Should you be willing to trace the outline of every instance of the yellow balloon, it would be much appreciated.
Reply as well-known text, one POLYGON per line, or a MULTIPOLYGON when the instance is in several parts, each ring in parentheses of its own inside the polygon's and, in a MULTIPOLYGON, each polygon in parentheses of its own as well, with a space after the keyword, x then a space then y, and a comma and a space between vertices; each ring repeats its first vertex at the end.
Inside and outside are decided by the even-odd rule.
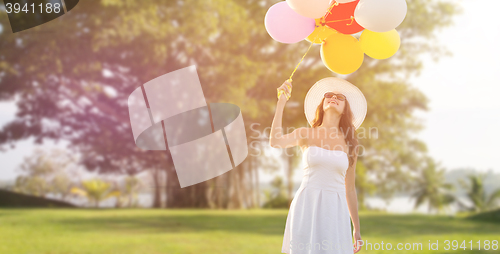
POLYGON ((326 26, 322 26, 316 27, 316 29, 305 39, 310 42, 314 42, 316 44, 320 44, 329 36, 335 33, 338 33, 335 30, 325 25, 326 26))
POLYGON ((397 31, 394 29, 390 31, 381 33, 371 31, 365 29, 362 33, 360 37, 360 41, 361 47, 365 54, 375 59, 386 59, 392 56, 399 50, 400 44, 400 37, 397 31))
POLYGON ((323 62, 327 68, 333 72, 346 75, 354 72, 359 69, 363 62, 364 58, 364 54, 361 48, 359 41, 353 36, 339 33, 331 34, 322 45, 321 48, 321 57, 323 62))

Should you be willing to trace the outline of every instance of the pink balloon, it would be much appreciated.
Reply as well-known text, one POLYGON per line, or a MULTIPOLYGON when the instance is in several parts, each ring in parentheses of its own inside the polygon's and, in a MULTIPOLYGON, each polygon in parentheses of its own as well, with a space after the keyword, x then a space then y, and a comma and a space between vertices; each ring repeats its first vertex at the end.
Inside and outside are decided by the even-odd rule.
POLYGON ((314 19, 302 16, 297 13, 290 8, 286 1, 282 1, 271 6, 265 16, 265 26, 268 33, 275 40, 284 43, 295 43, 303 40, 313 32, 316 24, 314 19))

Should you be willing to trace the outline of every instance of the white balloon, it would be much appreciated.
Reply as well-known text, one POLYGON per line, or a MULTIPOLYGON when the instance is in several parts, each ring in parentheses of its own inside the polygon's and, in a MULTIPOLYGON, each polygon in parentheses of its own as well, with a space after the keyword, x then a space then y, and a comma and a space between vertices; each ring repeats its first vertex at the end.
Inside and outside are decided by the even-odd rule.
POLYGON ((405 18, 407 11, 407 4, 405 0, 360 0, 354 12, 354 17, 357 23, 366 29, 375 32, 387 32, 393 30, 401 24, 405 18))
POLYGON ((303 16, 315 19, 323 17, 329 9, 331 0, 286 0, 286 1, 292 10, 293 10, 297 13, 303 16))

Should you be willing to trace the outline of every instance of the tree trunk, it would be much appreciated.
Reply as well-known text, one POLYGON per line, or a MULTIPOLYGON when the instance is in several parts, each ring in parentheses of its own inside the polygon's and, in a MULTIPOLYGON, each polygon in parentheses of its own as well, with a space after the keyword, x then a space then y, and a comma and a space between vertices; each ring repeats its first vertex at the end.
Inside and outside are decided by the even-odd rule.
POLYGON ((188 207, 205 208, 209 207, 207 196, 207 181, 192 185, 181 189, 177 174, 173 165, 168 165, 167 172, 166 183, 166 198, 167 196, 166 208, 184 208, 188 207))
POLYGON ((223 187, 224 192, 221 192, 221 199, 220 208, 227 209, 229 208, 229 199, 231 196, 231 188, 230 184, 231 180, 231 176, 230 172, 226 172, 228 173, 223 174, 221 179, 222 185, 223 183, 224 189, 223 187))
POLYGON ((253 162, 251 158, 249 158, 247 164, 248 182, 249 186, 248 201, 248 208, 255 208, 255 184, 255 180, 253 172, 253 162))
POLYGON ((152 207, 155 208, 161 208, 161 201, 162 197, 161 192, 160 172, 160 169, 157 167, 155 167, 152 171, 153 180, 154 184, 154 188, 153 195, 154 193, 153 199, 153 203, 152 207))
POLYGON ((241 165, 238 167, 234 169, 237 173, 238 179, 237 183, 235 186, 236 189, 238 189, 238 207, 239 209, 248 207, 247 206, 246 197, 248 192, 246 184, 247 182, 245 177, 246 169, 246 163, 245 165, 241 165))
POLYGON ((226 178, 228 177, 228 173, 226 173, 212 179, 209 181, 210 187, 210 194, 209 198, 212 205, 211 207, 217 209, 223 209, 227 208, 227 200, 229 189, 226 183, 226 178))
POLYGON ((256 192, 255 190, 256 197, 256 201, 257 207, 261 208, 260 207, 261 203, 260 202, 260 185, 259 174, 257 166, 255 162, 254 160, 252 164, 254 164, 256 165, 253 165, 255 177, 256 181, 255 180, 256 188, 256 192))
POLYGON ((237 198, 238 192, 237 194, 238 190, 235 188, 234 183, 237 182, 237 175, 235 170, 232 170, 228 172, 230 177, 229 176, 230 182, 229 180, 230 186, 230 202, 228 208, 231 209, 237 208, 238 200, 238 196, 237 198))

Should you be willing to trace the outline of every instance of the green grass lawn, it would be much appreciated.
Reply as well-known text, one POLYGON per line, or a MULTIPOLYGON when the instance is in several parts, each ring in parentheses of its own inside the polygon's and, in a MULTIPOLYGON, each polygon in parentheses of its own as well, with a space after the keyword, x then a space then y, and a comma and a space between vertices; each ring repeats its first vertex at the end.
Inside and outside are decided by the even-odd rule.
MULTIPOLYGON (((252 254, 281 253, 281 248, 286 217, 288 210, 206 210, 184 209, 180 210, 152 209, 105 209, 101 210, 83 209, 0 209, 0 253, 4 254, 26 253, 60 254, 79 253, 95 253, 116 254, 140 253, 153 254, 157 253, 176 254, 200 253, 207 254, 252 254)), ((397 215, 380 212, 360 212, 362 239, 371 243, 392 243, 393 250, 363 250, 359 253, 478 253, 478 240, 500 241, 500 221, 496 220, 485 221, 443 216, 408 215, 397 215), (394 250, 398 243, 421 243, 423 250, 403 251, 394 250), (460 244, 465 240, 467 249, 445 250, 446 245, 445 240, 457 240, 460 244), (434 243, 439 242, 439 251, 429 251, 428 245, 429 240, 434 243), (471 251, 469 240, 474 244, 471 251)), ((481 253, 500 253, 500 249, 485 251, 481 248, 481 253)))

